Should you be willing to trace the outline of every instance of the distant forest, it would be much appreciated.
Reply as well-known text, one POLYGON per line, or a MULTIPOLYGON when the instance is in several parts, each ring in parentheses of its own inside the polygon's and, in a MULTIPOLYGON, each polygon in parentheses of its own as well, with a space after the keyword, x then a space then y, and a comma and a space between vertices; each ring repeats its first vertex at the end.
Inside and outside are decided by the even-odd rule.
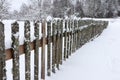
POLYGON ((9 8, 10 4, 5 0, 0 0, 0 19, 37 19, 44 18, 48 16, 57 17, 61 18, 77 16, 78 17, 84 17, 101 18, 109 18, 116 17, 120 16, 120 0, 29 0, 30 5, 25 5, 27 4, 23 3, 20 9, 20 11, 14 10, 13 12, 9 12, 9 8))

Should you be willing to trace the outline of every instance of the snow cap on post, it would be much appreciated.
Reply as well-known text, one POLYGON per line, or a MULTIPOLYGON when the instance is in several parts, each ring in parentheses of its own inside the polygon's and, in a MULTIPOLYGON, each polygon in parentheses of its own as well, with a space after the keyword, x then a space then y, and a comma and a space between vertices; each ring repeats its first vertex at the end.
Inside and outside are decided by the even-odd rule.
POLYGON ((53 18, 50 16, 49 16, 45 19, 48 21, 52 21, 53 18))

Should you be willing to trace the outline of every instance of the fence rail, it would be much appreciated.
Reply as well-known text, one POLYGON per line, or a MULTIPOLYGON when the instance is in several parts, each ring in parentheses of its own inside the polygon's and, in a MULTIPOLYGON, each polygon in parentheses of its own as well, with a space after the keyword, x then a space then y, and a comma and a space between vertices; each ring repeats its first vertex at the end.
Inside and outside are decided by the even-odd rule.
POLYGON ((25 80, 30 80, 30 74, 31 76, 30 69, 30 55, 32 50, 34 50, 34 80, 39 80, 39 74, 41 74, 41 79, 44 80, 45 80, 45 65, 47 68, 47 75, 50 76, 51 76, 51 72, 55 73, 57 68, 58 70, 60 69, 59 65, 62 65, 63 61, 64 61, 69 58, 69 56, 86 43, 97 36, 99 36, 106 27, 107 27, 108 23, 109 22, 103 21, 85 20, 78 20, 69 19, 65 20, 61 20, 41 21, 43 22, 35 21, 34 24, 34 32, 35 40, 32 42, 30 42, 30 23, 29 21, 25 21, 24 28, 25 28, 24 33, 25 36, 24 43, 23 45, 19 45, 19 24, 16 22, 11 25, 12 33, 12 41, 11 48, 5 50, 5 44, 3 44, 5 40, 4 39, 4 25, 1 21, 0 24, 0 65, 0 80, 5 80, 7 79, 6 75, 6 71, 5 66, 6 66, 5 61, 11 59, 13 59, 13 80, 18 80, 20 79, 20 75, 19 68, 20 67, 19 62, 19 55, 24 54, 25 54, 25 80), (39 31, 40 33, 39 27, 41 26, 42 38, 40 40, 39 37, 39 31), (45 45, 47 45, 47 57, 45 57, 45 45), (39 65, 41 65, 41 73, 39 73, 39 65), (39 54, 41 54, 41 60, 39 60, 39 54), (41 47, 41 52, 39 52, 39 47, 41 47), (41 61, 41 64, 39 64, 39 61, 41 61), (44 58, 47 58, 47 61, 45 61, 46 59, 44 58), (47 62, 47 65, 44 63, 47 62), (41 25, 39 24, 41 23, 41 25))

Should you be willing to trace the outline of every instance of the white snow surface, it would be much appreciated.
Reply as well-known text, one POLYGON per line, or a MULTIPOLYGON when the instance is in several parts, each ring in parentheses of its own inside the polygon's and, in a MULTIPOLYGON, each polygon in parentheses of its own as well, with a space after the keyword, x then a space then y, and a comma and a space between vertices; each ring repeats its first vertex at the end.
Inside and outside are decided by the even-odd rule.
POLYGON ((107 29, 105 29, 101 35, 99 37, 92 41, 86 44, 81 48, 78 50, 65 62, 64 63, 61 67, 60 71, 57 71, 57 73, 52 75, 51 77, 47 77, 47 80, 120 80, 120 36, 119 38, 120 32, 120 19, 112 19, 114 20, 109 20, 110 22, 107 29))
MULTIPOLYGON (((46 75, 46 80, 120 80, 120 35, 120 18, 116 18, 118 19, 107 19, 105 20, 109 21, 109 25, 108 25, 107 29, 105 29, 101 35, 92 41, 91 41, 87 43, 74 53, 73 54, 66 62, 65 60, 62 66, 60 66, 60 70, 58 71, 50 77, 47 77, 46 75)), ((12 80, 12 60, 8 60, 10 61, 6 61, 7 77, 8 79, 6 80, 12 80)), ((20 57, 20 74, 21 72, 20 80, 24 80, 24 55, 23 55, 21 56, 20 57)), ((31 66, 32 72, 31 71, 32 75, 31 73, 32 80, 34 80, 33 77, 33 66, 31 66)), ((33 61, 34 57, 33 59, 32 57, 31 62, 32 60, 31 64, 33 64, 34 60, 33 61)), ((33 57, 33 54, 32 55, 33 57)))

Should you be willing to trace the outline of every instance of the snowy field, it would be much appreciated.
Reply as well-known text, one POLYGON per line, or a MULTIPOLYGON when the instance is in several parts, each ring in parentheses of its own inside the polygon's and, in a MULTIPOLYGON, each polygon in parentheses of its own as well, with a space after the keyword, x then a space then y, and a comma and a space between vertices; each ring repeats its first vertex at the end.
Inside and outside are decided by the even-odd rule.
MULTIPOLYGON (((55 72, 57 73, 56 74, 52 74, 51 78, 46 76, 46 80, 120 80, 120 36, 119 38, 120 32, 120 18, 115 18, 117 19, 104 19, 110 22, 107 29, 105 29, 101 35, 99 37, 92 41, 88 43, 87 43, 81 48, 74 53, 73 54, 66 62, 65 61, 61 67, 60 65, 60 70, 55 72)), ((7 80, 12 80, 12 65, 11 60, 6 62, 7 64, 7 80)), ((20 69, 21 77, 20 75, 20 80, 24 80, 24 60, 24 56, 23 54, 20 58, 20 65, 21 65, 20 69)), ((33 80, 33 66, 31 66, 32 72, 31 76, 33 80)), ((31 64, 33 64, 33 57, 31 61, 31 64)))
POLYGON ((61 65, 61 70, 59 71, 54 75, 54 73, 51 77, 47 77, 47 80, 120 80, 120 36, 120 19, 111 19, 107 29, 106 28, 103 32, 99 37, 92 41, 86 44, 81 48, 74 53, 68 61, 67 59, 67 63, 66 61, 62 67, 61 65))

